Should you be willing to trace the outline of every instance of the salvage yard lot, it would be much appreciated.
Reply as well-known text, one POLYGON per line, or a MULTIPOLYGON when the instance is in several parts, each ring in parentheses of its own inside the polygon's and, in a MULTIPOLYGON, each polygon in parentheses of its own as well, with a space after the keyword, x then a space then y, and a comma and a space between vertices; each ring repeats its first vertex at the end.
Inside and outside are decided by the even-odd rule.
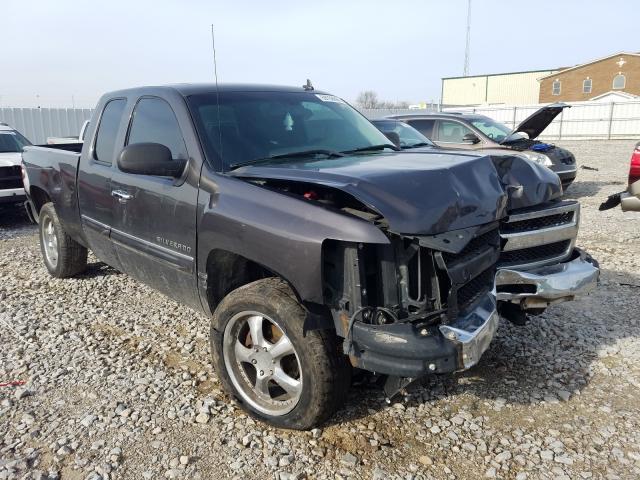
POLYGON ((353 387, 345 407, 324 428, 308 432, 280 431, 255 422, 226 400, 209 362, 208 320, 94 260, 80 279, 60 280, 50 278, 42 264, 35 226, 29 225, 20 212, 0 211, 0 382, 27 380, 25 387, 0 387, 0 478, 131 478, 415 478, 617 478, 640 478, 640 241, 640 214, 596 210, 607 195, 623 190, 633 141, 562 143, 575 153, 580 167, 577 181, 566 194, 582 202, 582 223, 578 243, 602 263, 602 285, 589 297, 554 307, 522 328, 502 322, 498 335, 478 366, 457 375, 427 378, 409 389, 408 396, 386 406, 381 389, 371 383, 353 387))

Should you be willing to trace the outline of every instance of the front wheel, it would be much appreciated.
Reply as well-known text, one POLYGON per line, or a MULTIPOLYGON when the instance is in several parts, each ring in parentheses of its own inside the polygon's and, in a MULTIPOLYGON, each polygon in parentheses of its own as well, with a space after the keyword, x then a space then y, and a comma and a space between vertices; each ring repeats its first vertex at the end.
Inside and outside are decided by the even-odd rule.
POLYGON ((78 274, 85 270, 87 263, 87 257, 88 253, 87 249, 71 238, 65 231, 61 225, 52 203, 47 203, 41 208, 39 216, 39 227, 41 252, 47 269, 52 276, 59 278, 66 278, 78 274))
POLYGON ((345 358, 338 350, 337 336, 331 331, 303 331, 305 312, 286 283, 277 278, 268 278, 251 283, 232 292, 217 306, 212 323, 211 338, 214 365, 225 389, 253 416, 279 427, 298 429, 312 428, 328 418, 343 401, 350 383, 350 370, 345 358))

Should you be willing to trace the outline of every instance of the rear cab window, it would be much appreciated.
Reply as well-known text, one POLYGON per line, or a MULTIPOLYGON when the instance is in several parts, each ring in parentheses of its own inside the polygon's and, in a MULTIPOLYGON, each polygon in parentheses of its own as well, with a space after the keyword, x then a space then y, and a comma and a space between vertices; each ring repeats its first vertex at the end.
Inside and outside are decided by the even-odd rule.
POLYGON ((102 163, 112 164, 116 145, 115 144, 126 103, 126 99, 112 99, 105 106, 97 129, 94 152, 94 159, 102 163))

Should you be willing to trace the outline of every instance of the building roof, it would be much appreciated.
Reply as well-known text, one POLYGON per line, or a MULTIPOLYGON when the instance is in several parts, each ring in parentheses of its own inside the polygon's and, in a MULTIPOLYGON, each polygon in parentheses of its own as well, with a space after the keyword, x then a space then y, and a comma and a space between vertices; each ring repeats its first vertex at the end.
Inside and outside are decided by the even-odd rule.
POLYGON ((595 101, 603 99, 609 97, 618 97, 622 99, 635 100, 639 99, 640 96, 619 90, 612 90, 596 96, 590 99, 591 101, 595 101))
POLYGON ((631 56, 640 57, 640 53, 628 52, 619 52, 614 54, 609 55, 584 63, 576 65, 572 67, 565 68, 550 74, 543 76, 538 80, 541 80, 558 75, 563 74, 566 72, 573 70, 605 60, 611 58, 625 56, 631 56))
POLYGON ((495 76, 515 75, 520 74, 535 73, 539 73, 556 72, 562 69, 562 68, 549 69, 535 70, 519 71, 511 72, 497 73, 477 75, 459 76, 447 77, 443 77, 442 80, 447 80, 469 78, 475 78, 495 76))

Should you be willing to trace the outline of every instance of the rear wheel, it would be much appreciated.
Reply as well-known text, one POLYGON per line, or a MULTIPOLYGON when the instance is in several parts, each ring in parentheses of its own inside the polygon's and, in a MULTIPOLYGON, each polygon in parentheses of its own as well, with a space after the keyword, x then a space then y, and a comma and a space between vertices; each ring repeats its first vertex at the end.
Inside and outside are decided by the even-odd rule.
POLYGON ((327 331, 303 331, 305 312, 286 283, 276 278, 267 278, 242 287, 228 294, 215 311, 211 339, 215 367, 226 390, 252 415, 279 427, 298 429, 308 429, 327 419, 343 401, 350 382, 350 371, 345 358, 338 350, 338 342, 334 333, 327 331))
POLYGON ((41 251, 46 268, 52 276, 59 278, 65 278, 78 274, 85 270, 87 263, 87 249, 71 238, 65 231, 61 225, 52 203, 47 203, 41 208, 39 216, 39 227, 41 251))

